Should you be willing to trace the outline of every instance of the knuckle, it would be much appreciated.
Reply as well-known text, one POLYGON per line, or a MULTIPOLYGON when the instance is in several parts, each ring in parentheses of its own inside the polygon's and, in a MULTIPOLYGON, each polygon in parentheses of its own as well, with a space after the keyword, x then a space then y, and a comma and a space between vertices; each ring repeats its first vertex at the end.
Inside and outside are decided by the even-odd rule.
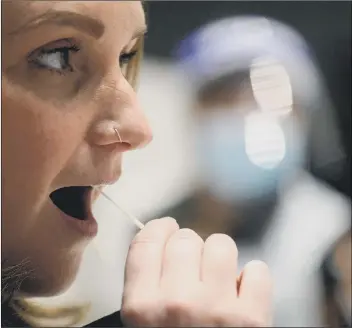
POLYGON ((173 297, 166 300, 164 306, 165 311, 168 317, 173 317, 182 315, 183 316, 184 316, 190 313, 194 307, 191 301, 184 297, 173 297))
POLYGON ((153 320, 152 315, 157 311, 157 306, 155 302, 149 299, 147 300, 139 299, 139 300, 128 302, 129 303, 124 302, 121 309, 121 316, 129 323, 142 324, 146 324, 153 320))
POLYGON ((244 327, 256 327, 254 328, 261 327, 268 327, 268 323, 266 319, 259 317, 261 316, 245 313, 244 313, 240 315, 239 314, 238 321, 239 326, 244 327))
POLYGON ((231 318, 232 316, 230 312, 230 311, 227 310, 227 308, 219 308, 219 307, 215 309, 214 308, 211 314, 212 322, 216 327, 222 327, 227 325, 231 322, 231 318))
POLYGON ((242 307, 234 308, 233 307, 224 305, 225 306, 218 306, 212 309, 211 313, 212 323, 217 327, 252 327, 256 328, 263 327, 270 327, 270 322, 259 314, 252 311, 247 310, 242 307))

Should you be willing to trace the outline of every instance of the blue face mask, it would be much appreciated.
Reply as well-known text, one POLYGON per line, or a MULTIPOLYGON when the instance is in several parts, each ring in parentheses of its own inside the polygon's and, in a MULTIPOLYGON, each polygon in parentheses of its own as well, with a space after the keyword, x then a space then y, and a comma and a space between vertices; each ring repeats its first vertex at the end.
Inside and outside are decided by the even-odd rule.
POLYGON ((286 117, 280 124, 274 118, 270 119, 273 124, 266 124, 268 120, 264 120, 262 125, 260 120, 251 125, 248 119, 231 111, 225 111, 217 110, 202 118, 199 124, 196 143, 200 168, 200 179, 209 192, 222 201, 233 203, 249 201, 276 192, 279 185, 291 171, 303 165, 303 145, 297 125, 293 117, 286 117), (273 133, 271 126, 279 130, 277 138, 281 137, 281 142, 272 143, 269 136, 273 133), (253 144, 260 142, 260 138, 264 140, 263 149, 253 148, 253 144), (254 150, 253 159, 249 156, 254 150), (261 159, 264 167, 260 166, 261 159), (282 145, 285 149, 282 154, 282 145), (248 134, 252 129, 252 135, 248 134))

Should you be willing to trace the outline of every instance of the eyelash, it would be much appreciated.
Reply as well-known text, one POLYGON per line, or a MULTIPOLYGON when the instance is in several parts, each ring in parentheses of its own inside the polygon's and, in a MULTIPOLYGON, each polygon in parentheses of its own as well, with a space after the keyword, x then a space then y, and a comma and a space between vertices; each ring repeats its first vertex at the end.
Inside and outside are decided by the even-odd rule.
MULTIPOLYGON (((73 67, 69 64, 70 58, 70 53, 76 53, 81 50, 77 45, 71 45, 73 46, 59 47, 55 48, 46 50, 41 50, 38 54, 34 59, 30 60, 31 63, 35 64, 37 68, 41 69, 45 69, 52 72, 57 73, 61 75, 65 74, 67 72, 73 72, 73 67), (64 67, 61 69, 54 68, 40 62, 39 60, 40 56, 48 55, 52 54, 56 54, 60 52, 60 59, 64 60, 64 67)), ((137 55, 138 51, 136 50, 128 53, 124 53, 120 55, 119 60, 119 64, 121 67, 130 63, 133 58, 137 55)))
POLYGON ((134 51, 132 51, 128 53, 125 53, 121 54, 119 60, 120 66, 124 65, 129 64, 132 59, 136 56, 138 51, 136 50, 134 51))

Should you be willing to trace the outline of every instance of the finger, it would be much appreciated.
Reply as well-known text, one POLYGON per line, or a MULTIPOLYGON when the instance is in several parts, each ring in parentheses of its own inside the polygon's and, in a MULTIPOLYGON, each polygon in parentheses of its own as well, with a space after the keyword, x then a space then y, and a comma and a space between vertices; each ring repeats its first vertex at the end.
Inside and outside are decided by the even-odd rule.
POLYGON ((131 244, 127 258, 125 272, 125 279, 124 294, 128 295, 135 291, 144 291, 147 293, 150 289, 155 288, 159 285, 164 249, 167 241, 172 234, 179 229, 177 222, 171 218, 162 218, 164 219, 153 220, 147 223, 143 229, 137 234, 131 244))
POLYGON ((242 304, 250 311, 256 312, 260 312, 258 315, 262 318, 271 318, 272 296, 272 283, 271 276, 269 270, 267 266, 264 262, 258 261, 251 261, 245 266, 243 270, 241 279, 241 283, 239 287, 239 298, 242 304))
POLYGON ((233 288, 233 292, 237 294, 236 289, 237 264, 238 252, 235 242, 229 236, 222 234, 212 234, 205 242, 202 261, 202 267, 201 271, 202 281, 213 288, 224 290, 223 289, 233 288))
POLYGON ((200 282, 200 265, 204 242, 200 236, 190 229, 180 229, 173 234, 168 241, 165 248, 161 282, 163 286, 166 286, 169 290, 180 289, 178 288, 186 289, 191 288, 195 283, 200 282))

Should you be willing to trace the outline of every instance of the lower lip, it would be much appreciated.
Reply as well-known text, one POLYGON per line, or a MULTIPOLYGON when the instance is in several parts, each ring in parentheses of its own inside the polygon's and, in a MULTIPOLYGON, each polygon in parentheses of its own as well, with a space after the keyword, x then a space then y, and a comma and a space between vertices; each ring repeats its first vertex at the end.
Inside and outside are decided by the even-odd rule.
POLYGON ((91 204, 92 190, 91 190, 87 193, 86 198, 87 196, 86 202, 87 216, 84 220, 80 220, 70 216, 58 209, 61 215, 68 224, 77 231, 85 237, 88 238, 93 238, 97 235, 98 231, 98 224, 93 215, 90 209, 91 208, 91 204))

